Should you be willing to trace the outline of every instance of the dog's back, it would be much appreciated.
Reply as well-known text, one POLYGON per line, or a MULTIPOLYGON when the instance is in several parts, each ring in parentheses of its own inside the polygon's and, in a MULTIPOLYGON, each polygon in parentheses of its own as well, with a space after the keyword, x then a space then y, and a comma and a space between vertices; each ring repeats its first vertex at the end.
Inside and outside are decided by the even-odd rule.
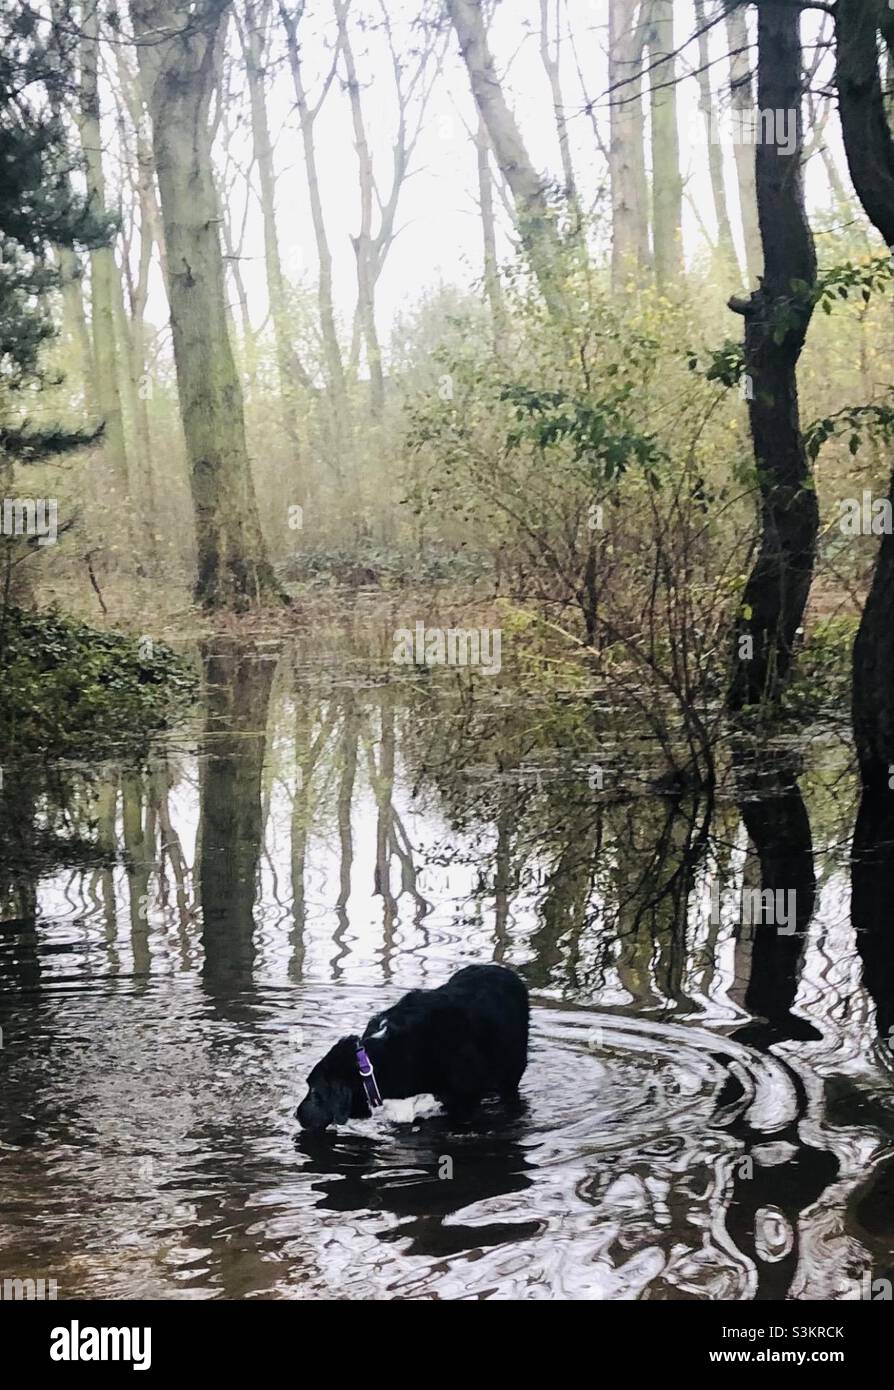
POLYGON ((513 1017, 524 1023, 526 1040, 529 1015, 529 1001, 527 988, 521 977, 508 967, 495 964, 477 964, 462 968, 434 992, 462 999, 469 1005, 495 1005, 509 1009, 513 1017))
POLYGON ((468 1029, 467 1041, 482 1061, 485 1074, 483 1090, 509 1094, 515 1090, 526 1066, 529 1028, 529 1003, 527 987, 519 976, 509 968, 494 964, 465 966, 434 993, 461 1010, 468 1029))

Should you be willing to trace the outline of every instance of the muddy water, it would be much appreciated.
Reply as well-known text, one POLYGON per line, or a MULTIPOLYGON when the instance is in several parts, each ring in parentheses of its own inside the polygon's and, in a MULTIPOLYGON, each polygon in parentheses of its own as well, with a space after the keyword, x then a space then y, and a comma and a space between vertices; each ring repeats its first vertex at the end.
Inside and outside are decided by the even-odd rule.
POLYGON ((214 653, 206 659, 207 694, 197 720, 144 758, 21 773, 13 792, 4 779, 3 920, 0 930, 0 1278, 55 1279, 58 1297, 857 1299, 885 1297, 894 1273, 894 931, 894 830, 882 814, 858 806, 835 740, 737 769, 716 804, 664 798, 649 786, 649 766, 622 736, 584 721, 562 701, 452 678, 393 681, 381 666, 325 668, 292 650, 214 653), (459 1127, 437 1113, 408 1124, 384 1116, 313 1139, 300 1135, 292 1115, 313 1059, 411 986, 437 985, 462 964, 497 959, 522 971, 535 999, 532 1050, 518 1112, 491 1108, 459 1127), (770 892, 791 917, 774 925, 743 921, 749 891, 770 892))

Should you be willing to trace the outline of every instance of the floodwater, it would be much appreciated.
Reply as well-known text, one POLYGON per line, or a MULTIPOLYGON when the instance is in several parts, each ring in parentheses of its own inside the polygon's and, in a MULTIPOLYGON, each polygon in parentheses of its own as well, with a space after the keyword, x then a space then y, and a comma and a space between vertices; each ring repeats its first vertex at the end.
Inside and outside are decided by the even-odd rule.
POLYGON ((891 1297, 894 1255, 894 816, 857 802, 845 744, 834 733, 733 766, 716 801, 659 795, 640 751, 568 700, 457 671, 405 673, 343 653, 322 658, 310 640, 248 650, 217 643, 205 656, 206 694, 196 719, 140 759, 22 770, 4 778, 0 956, 0 1278, 54 1280, 58 1298, 866 1299, 891 1297), (462 964, 496 959, 520 970, 533 992, 532 1050, 517 1113, 493 1107, 463 1126, 436 1114, 407 1124, 382 1116, 310 1139, 292 1117, 313 1060, 411 987, 438 985, 462 964), (776 923, 746 921, 753 892, 773 893, 776 923))

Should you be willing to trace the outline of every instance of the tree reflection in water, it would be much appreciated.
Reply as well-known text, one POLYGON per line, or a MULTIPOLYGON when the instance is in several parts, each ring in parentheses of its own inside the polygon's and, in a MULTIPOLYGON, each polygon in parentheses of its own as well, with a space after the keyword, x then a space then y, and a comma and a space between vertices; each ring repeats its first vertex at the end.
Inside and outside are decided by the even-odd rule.
POLYGON ((716 800, 655 790, 648 749, 629 732, 582 721, 558 703, 480 689, 459 673, 396 682, 375 665, 360 679, 355 663, 324 675, 295 648, 280 654, 218 641, 206 653, 202 718, 138 766, 122 761, 48 774, 29 768, 2 783, 2 1118, 9 1200, 0 1264, 20 1276, 53 1268, 66 1294, 680 1298, 877 1298, 894 1265, 892 1036, 894 1032, 894 820, 887 806, 856 803, 836 749, 759 760, 738 748, 716 800), (410 986, 437 984, 462 963, 491 958, 520 968, 535 994, 534 1045, 520 1112, 489 1112, 459 1131, 436 1116, 408 1128, 378 1120, 317 1141, 297 1138, 291 1110, 312 1057, 410 986), (792 928, 741 922, 742 889, 796 894, 792 928), (606 768, 603 789, 590 786, 593 760, 606 768), (90 1195, 72 1211, 71 1188, 90 1195))

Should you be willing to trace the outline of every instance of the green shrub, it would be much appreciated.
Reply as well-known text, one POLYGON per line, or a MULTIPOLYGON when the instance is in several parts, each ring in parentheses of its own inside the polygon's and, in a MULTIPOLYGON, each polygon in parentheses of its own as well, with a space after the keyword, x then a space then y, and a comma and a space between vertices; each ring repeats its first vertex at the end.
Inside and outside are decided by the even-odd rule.
POLYGON ((0 641, 0 748, 8 752, 82 752, 116 743, 140 743, 167 726, 192 700, 198 682, 188 663, 165 644, 112 632, 99 632, 54 610, 30 614, 12 608, 5 613, 0 641))
POLYGON ((859 621, 853 614, 817 620, 805 640, 794 667, 792 680, 785 694, 784 705, 788 712, 801 718, 826 714, 848 716, 850 708, 852 671, 852 648, 859 621))

